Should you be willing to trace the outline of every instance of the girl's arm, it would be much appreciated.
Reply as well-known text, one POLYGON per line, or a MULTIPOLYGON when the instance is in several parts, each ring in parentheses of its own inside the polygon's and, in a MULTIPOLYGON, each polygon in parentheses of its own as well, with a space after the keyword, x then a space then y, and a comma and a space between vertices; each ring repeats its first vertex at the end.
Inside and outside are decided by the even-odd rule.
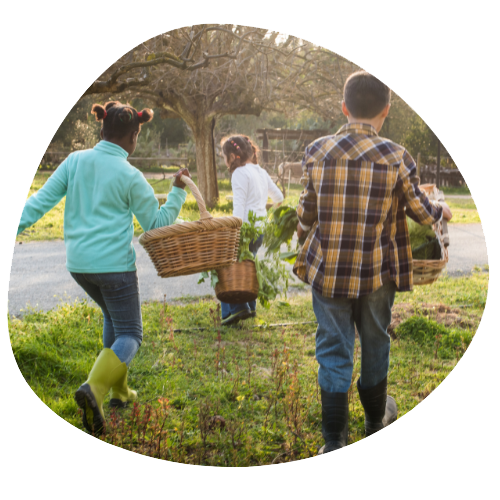
POLYGON ((168 195, 166 203, 158 210, 159 204, 154 195, 154 191, 144 177, 141 172, 137 171, 136 175, 129 191, 129 203, 132 211, 136 217, 143 230, 145 231, 173 224, 178 216, 187 195, 185 191, 181 188, 174 186, 168 195))
POLYGON ((56 170, 49 178, 42 188, 32 195, 26 202, 18 228, 17 234, 19 234, 27 228, 34 224, 48 212, 57 205, 66 194, 67 190, 68 176, 68 163, 69 157, 62 162, 56 170))
POLYGON ((246 203, 248 192, 248 177, 243 173, 243 169, 241 167, 240 169, 236 169, 232 175, 231 181, 233 194, 233 216, 240 217, 243 221, 245 218, 245 211, 246 203))
POLYGON ((268 188, 268 193, 275 204, 277 203, 281 203, 283 200, 283 194, 272 180, 267 172, 264 173, 266 173, 268 188))

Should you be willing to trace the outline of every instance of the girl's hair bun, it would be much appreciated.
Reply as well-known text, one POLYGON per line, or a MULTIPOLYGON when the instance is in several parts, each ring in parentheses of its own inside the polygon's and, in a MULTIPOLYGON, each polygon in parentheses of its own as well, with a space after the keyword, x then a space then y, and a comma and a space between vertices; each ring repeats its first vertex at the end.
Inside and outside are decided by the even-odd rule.
POLYGON ((104 106, 104 107, 106 110, 107 111, 113 107, 117 106, 121 106, 121 103, 118 101, 108 101, 104 106))
POLYGON ((140 124, 146 123, 151 121, 153 119, 154 115, 154 114, 153 110, 149 108, 145 108, 140 112, 138 114, 138 119, 140 124))
POLYGON ((102 105, 98 104, 93 104, 91 111, 91 113, 95 115, 96 119, 96 121, 102 121, 104 118, 106 113, 105 109, 102 105))
POLYGON ((128 107, 123 107, 123 109, 119 110, 118 114, 117 115, 121 123, 126 124, 132 122, 134 115, 134 111, 132 108, 128 107))
POLYGON ((135 108, 128 104, 123 104, 118 101, 110 101, 103 105, 95 104, 92 107, 92 113, 96 115, 96 120, 102 122, 102 126, 103 138, 106 140, 119 139, 134 131, 140 131, 141 125, 152 120, 154 115, 153 111, 147 108, 138 113, 135 108))

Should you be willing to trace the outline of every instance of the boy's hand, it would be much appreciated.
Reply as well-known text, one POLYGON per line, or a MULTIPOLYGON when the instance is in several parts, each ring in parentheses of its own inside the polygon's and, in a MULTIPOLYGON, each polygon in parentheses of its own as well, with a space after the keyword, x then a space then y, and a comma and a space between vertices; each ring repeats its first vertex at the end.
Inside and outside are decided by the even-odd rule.
POLYGON ((185 183, 180 180, 181 176, 183 175, 188 177, 191 178, 191 176, 187 168, 183 168, 178 171, 175 175, 174 179, 173 186, 183 189, 186 187, 185 183))
POLYGON ((443 219, 447 221, 451 220, 452 216, 452 213, 449 207, 446 203, 441 201, 441 202, 438 203, 442 206, 443 212, 443 219))
POLYGON ((300 240, 302 236, 303 236, 305 232, 302 227, 300 223, 298 223, 297 228, 297 236, 299 240, 300 240))

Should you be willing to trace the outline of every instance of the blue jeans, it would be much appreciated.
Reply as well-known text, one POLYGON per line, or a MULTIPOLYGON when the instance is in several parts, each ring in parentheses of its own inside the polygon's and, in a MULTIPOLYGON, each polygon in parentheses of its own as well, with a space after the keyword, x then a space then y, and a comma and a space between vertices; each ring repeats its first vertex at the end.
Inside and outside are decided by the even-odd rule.
POLYGON ((139 286, 137 272, 131 272, 90 274, 70 273, 73 278, 102 309, 104 319, 103 334, 103 347, 112 349, 121 362, 125 362, 128 366, 135 355, 142 342, 143 334, 139 286))
POLYGON ((389 365, 390 339, 387 329, 391 321, 391 309, 394 302, 396 287, 395 283, 391 281, 372 293, 357 299, 335 298, 326 298, 313 289, 313 307, 318 323, 316 335, 316 358, 319 364, 318 383, 323 391, 346 393, 351 385, 356 326, 359 334, 361 346, 361 367, 360 384, 363 389, 373 388, 387 376, 389 365))
MULTIPOLYGON (((233 304, 228 304, 221 301, 221 313, 222 319, 224 319, 243 310, 256 311, 256 300, 247 303, 233 304)), ((262 244, 263 240, 263 235, 260 236, 249 244, 249 249, 255 257, 262 244)))

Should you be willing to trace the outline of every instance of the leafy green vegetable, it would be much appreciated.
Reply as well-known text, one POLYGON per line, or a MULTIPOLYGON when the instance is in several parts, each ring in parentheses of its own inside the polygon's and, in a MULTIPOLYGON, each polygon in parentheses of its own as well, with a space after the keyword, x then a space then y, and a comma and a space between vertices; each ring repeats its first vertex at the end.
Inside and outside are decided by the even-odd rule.
POLYGON ((257 274, 257 278, 259 283, 259 291, 258 298, 262 306, 269 308, 271 301, 276 299, 276 297, 282 293, 281 289, 283 289, 285 297, 288 286, 289 273, 284 264, 279 260, 279 256, 275 255, 269 260, 260 260, 255 256, 255 262, 257 274))
POLYGON ((200 275, 200 277, 197 284, 198 284, 204 283, 206 279, 210 278, 210 283, 213 289, 215 287, 219 281, 219 279, 218 274, 216 270, 212 270, 210 271, 203 271, 200 275))
POLYGON ((424 260, 439 260, 441 257, 441 248, 432 226, 426 225, 420 225, 408 217, 407 220, 413 259, 424 260))
POLYGON ((422 260, 439 260, 441 257, 441 248, 438 239, 434 237, 433 239, 419 246, 412 250, 413 259, 422 260))
MULTIPOLYGON (((237 258, 238 262, 249 260, 255 262, 259 291, 258 298, 261 304, 266 308, 270 308, 270 302, 282 293, 287 294, 289 274, 284 264, 280 261, 280 256, 276 253, 271 256, 268 260, 260 260, 252 254, 249 248, 250 243, 260 237, 263 233, 265 225, 258 226, 257 223, 266 219, 263 217, 257 217, 253 211, 249 211, 249 223, 243 223, 240 233, 240 240, 237 258)), ((198 284, 202 283, 210 277, 211 281, 211 285, 214 289, 219 280, 217 272, 212 270, 201 273, 198 284)))
POLYGON ((257 217, 253 211, 250 211, 248 215, 249 222, 243 223, 240 232, 240 238, 237 259, 239 263, 245 260, 249 260, 254 261, 254 257, 252 253, 249 249, 250 242, 257 240, 263 233, 263 226, 258 226, 257 223, 266 221, 264 217, 257 217))
POLYGON ((296 230, 298 222, 297 210, 291 206, 282 205, 273 211, 264 229, 264 244, 267 248, 266 252, 266 256, 279 251, 282 244, 287 244, 290 251, 291 241, 296 230))
POLYGON ((280 260, 282 260, 290 264, 294 264, 298 255, 298 251, 290 251, 292 252, 288 252, 280 253, 279 256, 280 260))

